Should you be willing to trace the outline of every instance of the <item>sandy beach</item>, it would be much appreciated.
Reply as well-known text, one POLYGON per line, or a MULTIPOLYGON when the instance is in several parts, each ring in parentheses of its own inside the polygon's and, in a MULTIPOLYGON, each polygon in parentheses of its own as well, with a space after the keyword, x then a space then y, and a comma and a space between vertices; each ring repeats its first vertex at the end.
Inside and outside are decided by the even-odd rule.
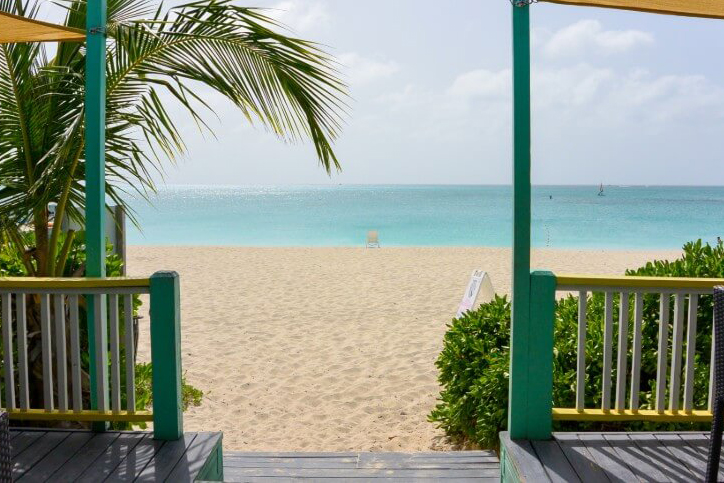
MULTIPOLYGON (((506 249, 466 248, 388 248, 378 249, 330 248, 152 247, 130 246, 128 275, 147 276, 157 270, 174 269, 181 275, 182 335, 183 366, 188 382, 204 391, 203 405, 185 413, 185 430, 223 430, 225 450, 322 451, 420 451, 450 448, 442 432, 426 420, 439 392, 434 362, 441 348, 442 338, 460 300, 472 270, 488 270, 497 293, 508 293, 510 281, 510 251, 506 249)), ((679 251, 554 250, 544 249, 534 251, 533 266, 561 272, 617 274, 655 258, 674 258, 679 251)), ((146 329, 140 344, 140 359, 148 360, 150 347, 146 329)))

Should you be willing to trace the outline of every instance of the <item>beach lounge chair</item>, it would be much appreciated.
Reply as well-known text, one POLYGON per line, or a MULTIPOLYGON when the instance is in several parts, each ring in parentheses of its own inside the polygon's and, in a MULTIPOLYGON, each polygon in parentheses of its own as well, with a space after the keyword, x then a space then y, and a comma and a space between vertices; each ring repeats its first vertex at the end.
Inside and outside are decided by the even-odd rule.
POLYGON ((367 232, 366 248, 379 248, 380 246, 378 237, 378 233, 376 230, 372 230, 367 232))
POLYGON ((714 288, 714 366, 713 413, 713 418, 709 446, 709 454, 705 482, 716 482, 717 480, 722 442, 722 435, 724 428, 724 379, 724 287, 719 286, 714 288))

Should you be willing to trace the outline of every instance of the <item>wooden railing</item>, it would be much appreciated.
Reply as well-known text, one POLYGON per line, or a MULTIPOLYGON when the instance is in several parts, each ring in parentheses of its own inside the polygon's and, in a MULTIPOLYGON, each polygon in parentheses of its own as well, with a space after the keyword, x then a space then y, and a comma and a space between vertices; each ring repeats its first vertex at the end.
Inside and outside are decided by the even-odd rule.
POLYGON ((178 439, 182 432, 181 399, 179 299, 178 275, 172 272, 159 272, 149 278, 57 279, 27 278, 0 278, 0 301, 2 324, 3 374, 5 389, 0 406, 7 409, 11 418, 18 420, 55 420, 109 422, 136 422, 153 421, 155 436, 160 439, 178 439), (134 362, 133 297, 140 294, 150 294, 150 325, 153 371, 152 380, 153 412, 136 409, 135 370, 134 362), (39 315, 42 376, 42 395, 33 393, 29 383, 30 359, 27 340, 35 334, 28 334, 28 303, 37 304, 39 315), (83 399, 82 360, 86 354, 82 354, 81 327, 87 323, 90 401, 83 399), (87 320, 80 318, 82 300, 86 302, 87 320), (32 401, 42 401, 41 407, 33 407, 32 401), (122 373, 125 377, 125 385, 121 385, 122 373))
MULTIPOLYGON (((557 290, 578 292, 579 301, 577 342, 576 399, 575 408, 553 408, 553 418, 561 420, 639 420, 662 421, 711 421, 711 387, 709 383, 708 408, 694 408, 694 379, 696 367, 697 345, 697 317, 700 295, 711 294, 715 285, 724 285, 724 280, 708 279, 630 277, 600 277, 559 275, 557 279, 557 290), (586 308, 588 293, 604 293, 603 346, 601 408, 584 408, 587 327, 586 308), (659 301, 655 404, 653 409, 641 409, 639 400, 641 367, 644 294, 655 294, 659 301), (614 296, 619 299, 615 389, 613 388, 614 296), (673 331, 669 345, 670 307, 673 298, 673 331), (629 300, 633 295, 633 321, 630 320, 629 300), (630 322, 632 322, 632 348, 628 347, 630 322), (631 356, 631 368, 626 367, 631 356), (669 363, 669 348, 672 357, 669 363), (615 398, 612 402, 612 388, 615 398)), ((713 365, 709 366, 709 381, 713 376, 713 365)), ((713 354, 713 346, 711 353, 703 355, 710 359, 713 354)))
MULTIPOLYGON (((697 356, 710 361, 714 351, 704 354, 695 342, 700 329, 697 325, 700 296, 711 294, 715 286, 724 285, 724 279, 704 279, 657 277, 621 277, 577 275, 555 275, 550 272, 532 272, 531 277, 530 319, 520 324, 513 320, 513 330, 539 334, 535 341, 530 339, 526 357, 515 359, 510 373, 526 374, 530 383, 528 388, 511 386, 511 396, 528 400, 524 411, 511 406, 509 424, 517 430, 514 438, 545 439, 550 435, 552 420, 616 421, 711 422, 711 386, 713 364, 708 368, 709 390, 707 407, 695 407, 694 381, 697 356), (562 292, 578 294, 578 309, 575 399, 572 407, 552 407, 552 372, 554 316, 554 299, 562 292), (586 368, 591 356, 585 352, 588 333, 587 305, 594 293, 602 293, 604 310, 602 323, 603 345, 600 407, 586 407, 586 368), (658 325, 655 395, 652 408, 641 408, 640 396, 645 296, 657 297, 658 313, 655 321, 658 325), (614 299, 618 299, 618 311, 615 315, 614 299), (670 315, 673 300, 673 325, 670 315), (617 356, 613 359, 614 345, 617 356), (673 331, 669 337, 670 323, 673 331)), ((514 345, 513 352, 525 349, 514 345)))

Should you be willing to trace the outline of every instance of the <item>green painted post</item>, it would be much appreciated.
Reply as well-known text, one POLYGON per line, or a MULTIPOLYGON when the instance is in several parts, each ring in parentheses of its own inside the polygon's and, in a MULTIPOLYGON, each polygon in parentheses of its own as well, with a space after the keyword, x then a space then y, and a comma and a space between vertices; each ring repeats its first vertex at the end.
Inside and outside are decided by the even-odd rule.
POLYGON ((552 397, 555 301, 555 295, 557 283, 555 275, 548 271, 534 271, 530 277, 530 323, 528 332, 530 342, 527 366, 529 383, 527 388, 528 404, 527 416, 528 418, 526 439, 541 440, 550 438, 552 427, 552 397))
POLYGON ((152 375, 154 438, 161 440, 176 440, 183 436, 183 426, 181 380, 180 297, 179 277, 176 272, 165 271, 152 274, 150 281, 151 346, 153 369, 152 375))
POLYGON ((530 49, 529 8, 526 2, 519 2, 515 0, 512 8, 513 32, 513 188, 514 192, 513 207, 513 245, 511 351, 509 389, 509 407, 508 430, 512 439, 526 438, 528 434, 528 393, 531 382, 527 369, 531 342, 530 335, 530 255, 531 193, 530 178, 531 156, 530 111, 530 49))
MULTIPOLYGON (((85 148, 86 178, 85 182, 86 206, 86 275, 90 277, 105 277, 105 104, 106 82, 105 62, 106 56, 106 0, 88 0, 87 5, 86 34, 87 32, 86 63, 85 123, 85 148)), ((88 334, 90 361, 96 361, 96 355, 94 314, 98 313, 103 324, 106 320, 106 310, 105 297, 101 297, 101 307, 97 310, 93 298, 88 296, 88 334)), ((108 410, 108 407, 99 408, 97 398, 96 366, 91 362, 90 367, 91 395, 91 407, 95 409, 108 410)), ((107 350, 102 350, 101 359, 107 364, 107 350)), ((108 381, 104 380, 102 391, 108 392, 108 381)), ((100 424, 93 427, 101 430, 106 425, 100 424)))

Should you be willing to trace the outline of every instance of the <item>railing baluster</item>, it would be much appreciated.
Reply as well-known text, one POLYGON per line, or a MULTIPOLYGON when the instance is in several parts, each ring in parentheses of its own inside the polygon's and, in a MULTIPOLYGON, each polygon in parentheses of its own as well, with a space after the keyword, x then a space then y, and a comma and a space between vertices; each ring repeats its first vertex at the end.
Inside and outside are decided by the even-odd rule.
POLYGON ((41 331, 42 353, 43 375, 43 387, 44 407, 47 412, 54 410, 53 391, 53 381, 51 328, 50 299, 49 294, 40 294, 41 306, 41 331))
POLYGON ((123 299, 125 330, 126 389, 127 409, 131 413, 135 412, 135 385, 134 340, 133 315, 133 296, 129 294, 125 294, 123 299))
POLYGON ((64 295, 60 294, 54 294, 55 325, 56 359, 57 382, 58 409, 63 412, 69 411, 68 410, 67 364, 66 353, 65 320, 65 310, 64 295))
POLYGON ((629 315, 628 311, 629 301, 629 292, 621 292, 620 297, 619 323, 617 369, 616 394, 615 410, 625 410, 627 370, 628 345, 628 321, 629 315))
POLYGON ((79 329, 79 316, 78 303, 79 299, 78 295, 70 295, 68 299, 70 319, 71 357, 71 373, 73 401, 73 412, 80 412, 82 409, 81 363, 80 352, 79 329))
POLYGON ((678 411, 680 403, 681 371, 682 365, 683 343, 684 315, 684 304, 685 300, 682 292, 675 295, 674 319, 672 347, 672 359, 671 363, 669 409, 672 411, 678 411))
POLYGON ((586 314, 587 310, 587 291, 579 291, 578 318, 578 332, 577 355, 577 373, 576 396, 576 409, 580 411, 584 409, 585 403, 585 382, 586 346, 587 318, 586 314))
POLYGON ((697 324, 698 294, 689 294, 687 338, 686 370, 685 371, 684 398, 683 410, 690 413, 693 409, 694 371, 695 367, 695 356, 696 340, 697 324))
POLYGON ((611 409, 611 383, 612 361, 613 324, 613 291, 605 291, 604 338, 603 370, 602 393, 602 409, 606 411, 611 409))
POLYGON ((12 298, 11 293, 2 293, 2 315, 3 337, 4 372, 5 394, 5 407, 11 410, 16 409, 15 394, 14 367, 12 336, 12 298))
POLYGON ((658 412, 663 413, 665 409, 666 379, 666 372, 668 361, 668 333, 670 294, 663 292, 660 296, 659 338, 658 343, 657 376, 656 381, 656 397, 655 408, 658 412))
POLYGON ((636 412, 639 408, 640 372, 641 368, 642 336, 643 302, 643 294, 638 292, 635 295, 634 316, 633 345, 631 379, 630 409, 636 412))
POLYGON ((106 411, 108 407, 107 381, 108 379, 107 354, 108 346, 107 327, 105 320, 102 316, 105 297, 100 294, 94 294, 93 299, 94 315, 93 320, 95 327, 95 358, 96 404, 98 409, 102 411, 106 411))
POLYGON ((25 294, 19 292, 16 296, 16 315, 18 336, 17 334, 18 357, 19 391, 19 397, 20 407, 23 411, 29 409, 29 390, 28 367, 27 338, 26 305, 25 294))
POLYGON ((111 351, 111 410, 116 413, 121 411, 120 371, 120 352, 119 333, 118 310, 118 297, 115 293, 108 296, 109 304, 110 339, 111 351))

